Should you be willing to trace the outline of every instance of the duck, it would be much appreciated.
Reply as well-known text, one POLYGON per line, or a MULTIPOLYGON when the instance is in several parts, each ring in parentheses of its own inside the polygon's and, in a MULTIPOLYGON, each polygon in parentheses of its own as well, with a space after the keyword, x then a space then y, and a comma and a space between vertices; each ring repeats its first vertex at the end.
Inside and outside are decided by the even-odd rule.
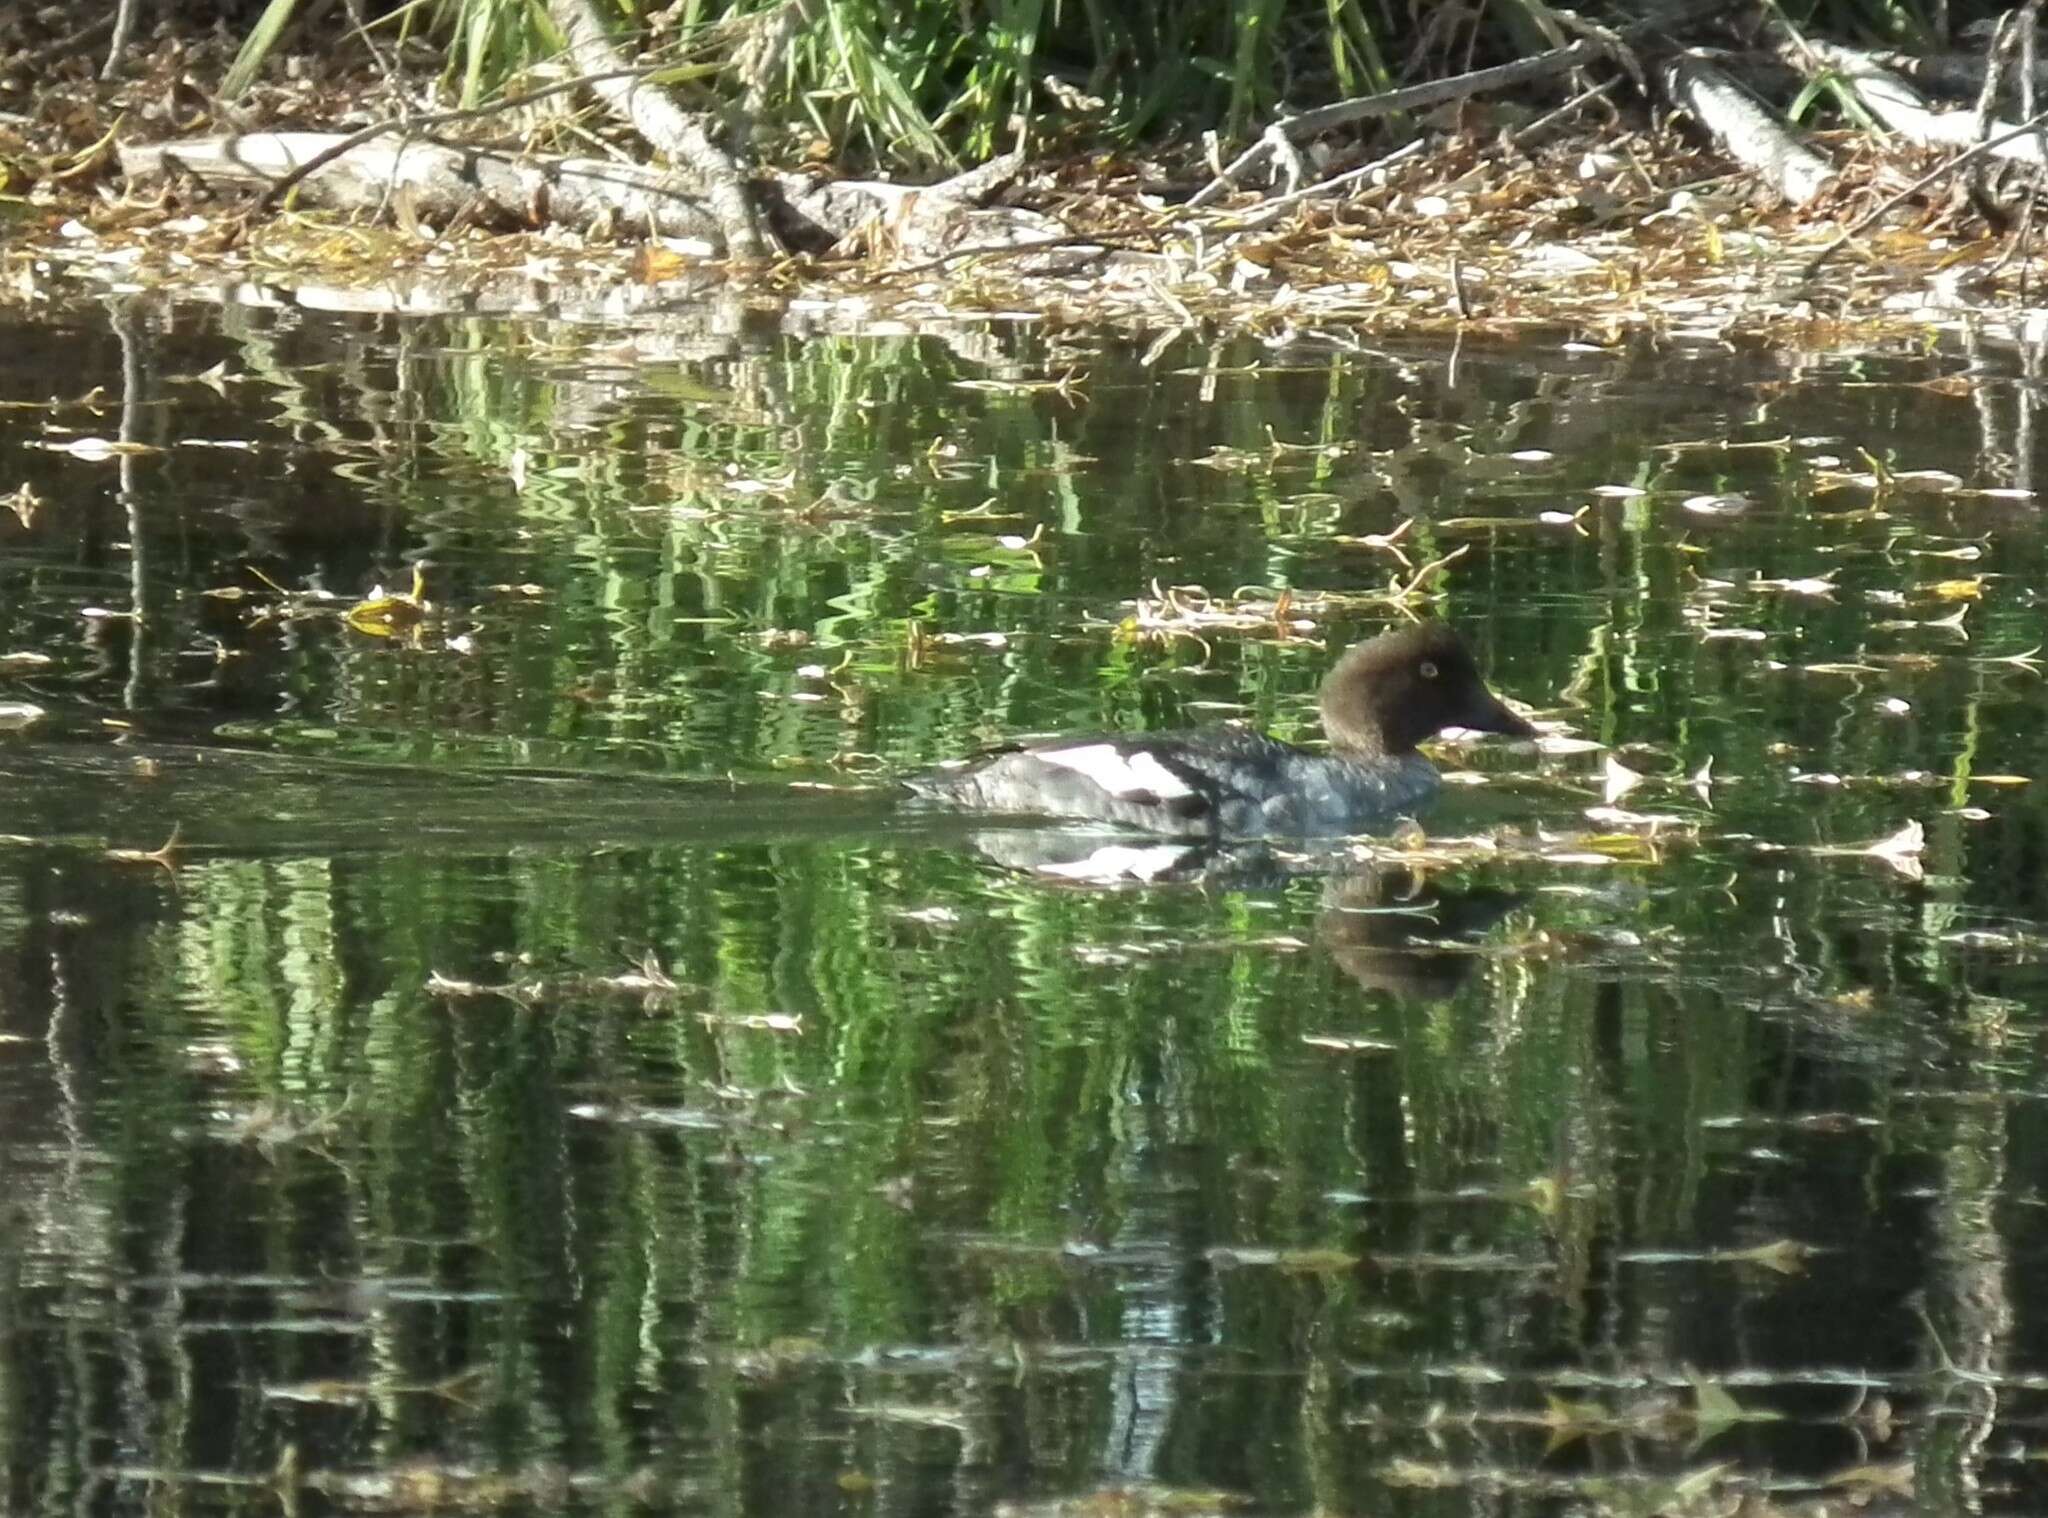
POLYGON ((1148 834, 1234 838, 1336 837, 1376 830, 1423 807, 1437 792, 1441 777, 1417 745, 1450 727, 1520 738, 1535 738, 1537 729, 1489 689, 1467 644, 1446 622, 1424 621, 1379 635, 1344 652, 1322 683, 1319 705, 1329 753, 1312 752, 1243 727, 1054 738, 1001 746, 911 777, 905 785, 927 803, 976 812, 1090 821, 1148 834))

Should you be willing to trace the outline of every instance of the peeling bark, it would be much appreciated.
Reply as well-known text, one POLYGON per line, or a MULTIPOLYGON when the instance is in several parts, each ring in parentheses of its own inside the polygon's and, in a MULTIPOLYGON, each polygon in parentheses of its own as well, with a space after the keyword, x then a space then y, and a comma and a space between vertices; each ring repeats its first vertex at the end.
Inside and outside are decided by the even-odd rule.
MULTIPOLYGON (((459 215, 479 215, 490 224, 522 228, 552 220, 585 228, 605 223, 706 240, 714 249, 724 247, 722 226, 703 199, 677 190, 669 176, 652 168, 597 160, 546 160, 429 142, 373 139, 355 144, 307 176, 297 189, 308 203, 364 215, 381 215, 401 195, 414 213, 446 224, 459 215)), ((908 262, 1057 241, 1068 234, 1064 225, 1037 212, 980 205, 1020 171, 1022 155, 1007 154, 932 187, 857 181, 819 181, 796 175, 780 175, 763 186, 789 242, 819 251, 863 240, 868 252, 908 262)), ((263 189, 349 139, 330 133, 258 133, 157 144, 123 144, 118 151, 122 170, 134 182, 184 173, 213 189, 263 189)), ((1066 264, 1092 255, 1087 249, 1068 248, 1044 258, 1066 264)))
MULTIPOLYGON (((762 231, 745 180, 730 155, 711 141, 699 117, 680 109, 659 87, 635 78, 594 78, 589 86, 613 113, 630 124, 648 143, 701 182, 707 207, 718 223, 729 255, 754 261, 769 256, 770 246, 762 231)), ((630 70, 630 64, 610 41, 603 21, 589 0, 549 0, 549 13, 564 32, 573 68, 588 76, 614 76, 630 70)))
POLYGON ((1699 121, 1734 160, 1763 176, 1783 199, 1800 206, 1822 194, 1834 176, 1833 166, 1825 157, 1801 143, 1788 128, 1723 71, 1697 56, 1680 56, 1666 65, 1663 84, 1673 101, 1699 121))
MULTIPOLYGON (((360 144, 306 178, 299 190, 310 202, 357 213, 378 214, 402 193, 415 211, 445 224, 459 214, 481 214, 495 225, 530 226, 553 220, 586 228, 606 220, 676 236, 720 240, 722 227, 702 200, 677 191, 664 175, 648 168, 599 160, 534 160, 491 151, 419 141, 394 143, 380 140, 360 144)), ((239 136, 157 144, 122 144, 118 151, 123 173, 134 181, 184 172, 213 188, 264 188, 343 139, 336 133, 253 133, 239 136)))

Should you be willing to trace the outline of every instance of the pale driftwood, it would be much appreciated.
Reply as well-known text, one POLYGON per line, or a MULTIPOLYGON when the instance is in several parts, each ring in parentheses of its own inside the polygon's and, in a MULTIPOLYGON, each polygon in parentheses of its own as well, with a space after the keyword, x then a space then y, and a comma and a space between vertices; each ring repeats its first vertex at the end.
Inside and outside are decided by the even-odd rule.
POLYGON ((1664 70, 1664 87, 1674 102, 1700 122, 1732 159, 1764 177, 1781 198, 1800 206, 1824 192, 1836 172, 1828 159, 1800 142, 1791 131, 1718 67, 1697 56, 1685 55, 1669 61, 1664 70))
MULTIPOLYGON (((445 224, 466 213, 497 225, 530 226, 549 220, 586 228, 600 223, 705 241, 715 254, 724 248, 722 227, 701 197, 677 190, 670 176, 651 168, 598 160, 544 160, 426 141, 359 140, 331 133, 257 133, 166 143, 121 145, 122 172, 136 182, 183 174, 210 188, 267 190, 315 159, 327 157, 296 189, 309 204, 365 215, 380 215, 401 195, 415 215, 445 224)), ((1012 153, 930 187, 779 176, 768 184, 786 238, 821 250, 865 234, 872 249, 885 249, 901 261, 951 258, 1069 242, 1065 226, 1035 212, 978 205, 1018 173, 1022 158, 1012 153)), ((1070 246, 1055 262, 1072 262, 1088 254, 1070 246)))
MULTIPOLYGON (((360 143, 307 176, 299 191, 310 203, 371 215, 385 210, 395 195, 404 195, 416 213, 444 223, 461 214, 479 214, 495 224, 531 225, 550 220, 586 227, 605 221, 722 244, 722 227, 702 199, 679 192, 661 172, 629 164, 580 159, 540 161, 493 151, 416 140, 397 143, 375 140, 360 143)), ((345 139, 338 133, 252 133, 238 136, 156 144, 122 144, 118 152, 123 173, 134 181, 185 172, 209 187, 265 189, 345 139)))
POLYGON ((1800 47, 1786 47, 1780 54, 1796 68, 1812 73, 1816 66, 1833 70, 1855 89, 1866 108, 1882 126, 1921 146, 1971 148, 1988 135, 1997 144, 1984 150, 1991 156, 2037 165, 2048 164, 2042 133, 2015 129, 2014 123, 1996 118, 1985 120, 1973 109, 1938 109, 1917 89, 1896 74, 1875 64, 1867 52, 1808 38, 1800 47))
POLYGON ((571 61, 578 72, 593 78, 591 89, 654 148, 702 182, 705 204, 717 221, 730 255, 747 259, 763 259, 770 252, 741 172, 728 154, 711 141, 699 118, 682 110, 660 87, 646 80, 618 76, 627 62, 610 41, 604 21, 590 0, 549 0, 549 12, 565 36, 571 61))
POLYGON ((101 82, 112 81, 120 71, 122 57, 132 39, 136 17, 136 0, 117 0, 113 21, 113 35, 107 57, 99 75, 101 82))

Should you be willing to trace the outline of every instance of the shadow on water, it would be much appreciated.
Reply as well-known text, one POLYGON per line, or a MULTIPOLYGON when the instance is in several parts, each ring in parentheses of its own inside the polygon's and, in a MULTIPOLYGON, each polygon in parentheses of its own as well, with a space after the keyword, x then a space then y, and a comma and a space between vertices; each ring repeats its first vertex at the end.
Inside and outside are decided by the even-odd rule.
POLYGON ((194 855, 502 854, 507 848, 702 846, 958 832, 958 824, 903 808, 901 792, 887 785, 803 789, 786 783, 674 780, 615 773, 577 774, 506 770, 481 771, 305 758, 221 747, 135 742, 120 745, 0 744, 0 777, 11 816, 34 820, 40 844, 72 842, 146 847, 176 829, 180 849, 194 855))

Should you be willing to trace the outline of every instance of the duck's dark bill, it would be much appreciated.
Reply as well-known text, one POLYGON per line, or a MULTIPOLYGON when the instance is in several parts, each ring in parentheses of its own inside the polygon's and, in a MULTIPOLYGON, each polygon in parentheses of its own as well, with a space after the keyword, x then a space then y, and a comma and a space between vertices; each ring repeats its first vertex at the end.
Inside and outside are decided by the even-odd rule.
POLYGON ((1539 735, 1539 730, 1489 692, 1483 692, 1469 709, 1457 718, 1455 725, 1465 729, 1523 738, 1532 738, 1539 735))

